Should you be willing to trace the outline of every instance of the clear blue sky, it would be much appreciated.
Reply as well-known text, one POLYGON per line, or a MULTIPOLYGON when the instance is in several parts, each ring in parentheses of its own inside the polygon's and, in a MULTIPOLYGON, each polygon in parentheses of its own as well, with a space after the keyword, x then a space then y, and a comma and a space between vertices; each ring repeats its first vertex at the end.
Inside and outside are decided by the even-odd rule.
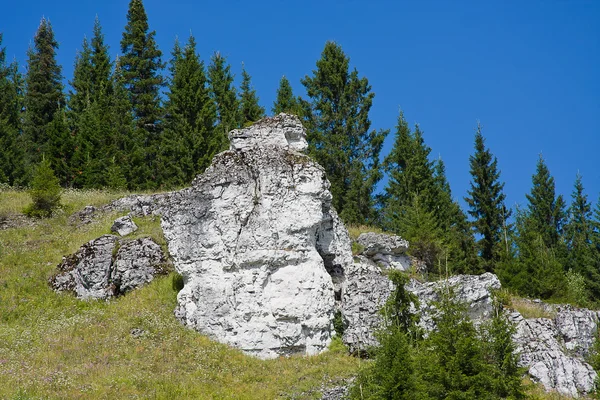
MULTIPOLYGON (((334 40, 341 45, 361 75, 368 78, 376 95, 371 114, 373 128, 394 128, 400 106, 410 124, 419 122, 434 156, 441 155, 446 164, 448 177, 455 197, 459 199, 466 195, 470 179, 468 159, 473 150, 473 138, 476 121, 481 121, 488 146, 498 158, 509 206, 525 203, 525 193, 529 192, 538 155, 542 152, 557 183, 557 190, 569 200, 576 173, 580 171, 588 195, 595 203, 600 189, 600 0, 549 1, 356 1, 172 1, 144 0, 150 27, 157 32, 157 40, 164 59, 168 59, 176 36, 185 42, 191 30, 197 39, 200 55, 205 61, 217 49, 226 56, 238 78, 242 61, 250 73, 263 105, 270 111, 280 77, 286 74, 298 94, 304 94, 300 78, 312 72, 326 40, 334 40)), ((0 27, 9 58, 16 57, 25 70, 26 52, 42 16, 50 19, 60 46, 58 57, 66 79, 71 79, 74 59, 84 36, 90 37, 95 16, 99 16, 113 57, 119 53, 119 44, 126 19, 128 1, 32 1, 4 3, 0 19, 0 27)), ((388 152, 394 138, 389 135, 383 154, 388 152)))

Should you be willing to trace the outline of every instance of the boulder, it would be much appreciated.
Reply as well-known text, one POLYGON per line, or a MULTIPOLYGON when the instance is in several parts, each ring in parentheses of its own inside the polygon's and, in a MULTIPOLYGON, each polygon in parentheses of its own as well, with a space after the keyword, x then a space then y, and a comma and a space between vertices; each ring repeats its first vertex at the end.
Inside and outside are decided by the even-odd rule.
POLYGON ((116 219, 113 224, 111 228, 111 232, 116 232, 121 236, 125 236, 137 231, 138 227, 128 214, 127 215, 116 219))
POLYGON ((49 283, 54 290, 74 292, 79 299, 105 299, 123 294, 143 284, 151 281, 155 275, 165 273, 166 259, 160 246, 147 237, 135 240, 121 240, 115 235, 104 235, 99 238, 86 243, 75 253, 63 258, 62 262, 57 266, 57 273, 49 279, 49 283))
POLYGON ((405 253, 408 248, 409 244, 407 240, 403 239, 399 236, 380 233, 381 234, 370 232, 360 234, 356 241, 364 249, 360 252, 376 263, 386 268, 393 268, 405 271, 410 267, 410 259, 405 253))
POLYGON ((176 269, 183 276, 184 286, 178 295, 177 318, 187 325, 218 341, 231 345, 260 358, 270 358, 295 353, 314 354, 324 350, 331 340, 336 288, 340 289, 345 268, 352 260, 348 235, 332 207, 328 181, 322 168, 299 150, 306 149, 305 131, 297 117, 281 114, 272 118, 266 118, 246 129, 231 132, 231 149, 215 156, 210 167, 192 183, 192 187, 175 193, 162 217, 162 225, 176 269))

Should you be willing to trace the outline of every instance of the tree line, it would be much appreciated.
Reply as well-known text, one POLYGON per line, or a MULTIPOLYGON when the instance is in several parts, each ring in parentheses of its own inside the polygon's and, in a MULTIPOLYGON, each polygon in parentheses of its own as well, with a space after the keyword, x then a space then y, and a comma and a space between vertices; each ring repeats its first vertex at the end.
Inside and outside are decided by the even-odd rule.
MULTIPOLYGON (((554 181, 541 155, 525 207, 507 208, 497 159, 486 146, 481 126, 475 128, 474 151, 470 159, 471 186, 466 197, 466 213, 452 194, 441 157, 433 160, 420 126, 410 127, 401 111, 398 116, 393 147, 387 156, 380 155, 387 130, 372 130, 369 116, 374 94, 367 78, 360 75, 338 43, 327 42, 314 70, 301 80, 307 96, 296 96, 289 81, 282 76, 271 112, 298 114, 306 128, 310 155, 323 166, 331 183, 332 203, 346 223, 374 225, 409 239, 411 253, 422 265, 427 274, 495 272, 506 286, 520 293, 535 297, 564 299, 584 305, 600 298, 600 204, 593 211, 585 193, 581 176, 577 175, 570 205, 555 190, 554 181), (381 194, 374 190, 385 174, 389 178, 381 194)), ((191 35, 184 44, 176 40, 167 64, 155 40, 155 32, 150 29, 142 0, 130 0, 120 47, 120 56, 111 61, 99 19, 94 22, 91 40, 84 38, 74 64, 74 72, 67 92, 63 84, 62 70, 55 57, 58 46, 49 20, 42 18, 27 55, 27 74, 20 74, 17 62, 9 63, 0 45, 0 183, 12 186, 32 185, 36 167, 47 162, 63 187, 144 190, 170 189, 185 186, 209 165, 213 156, 228 147, 228 131, 248 125, 266 115, 245 66, 240 87, 236 89, 231 68, 222 54, 215 52, 206 66, 197 51, 195 38, 191 35)))

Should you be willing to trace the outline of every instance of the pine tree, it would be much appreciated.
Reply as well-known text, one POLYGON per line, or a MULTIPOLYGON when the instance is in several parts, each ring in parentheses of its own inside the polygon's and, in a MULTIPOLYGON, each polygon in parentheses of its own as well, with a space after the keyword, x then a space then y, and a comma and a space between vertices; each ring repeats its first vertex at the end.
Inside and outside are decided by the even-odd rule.
POLYGON ((475 138, 475 154, 469 158, 472 179, 468 193, 469 197, 465 198, 469 208, 468 214, 473 218, 473 226, 476 233, 482 236, 477 243, 480 257, 485 271, 493 272, 501 257, 502 251, 502 244, 503 228, 510 215, 504 204, 505 196, 503 192, 504 183, 499 182, 500 172, 497 168, 497 160, 485 146, 485 141, 481 131, 481 127, 478 123, 475 138))
POLYGON ((386 132, 370 131, 369 113, 374 95, 366 78, 360 78, 356 69, 349 71, 349 59, 337 43, 327 42, 311 78, 307 75, 302 81, 311 102, 303 101, 303 113, 308 132, 309 152, 324 168, 331 185, 334 206, 346 223, 364 223, 374 220, 374 204, 372 196, 375 185, 382 177, 379 161, 379 155, 386 132))
POLYGON ((104 43, 104 38, 99 20, 95 19, 91 44, 84 38, 81 51, 76 58, 73 79, 68 103, 69 109, 68 117, 71 133, 74 137, 75 149, 72 161, 72 167, 75 171, 75 187, 98 188, 105 185, 106 173, 114 149, 111 143, 110 132, 112 122, 110 118, 110 103, 113 93, 110 74, 111 65, 108 48, 104 43))
POLYGON ((251 78, 249 74, 242 63, 242 83, 240 87, 241 91, 239 102, 240 102, 240 111, 241 125, 246 126, 252 124, 265 116, 265 109, 259 105, 259 100, 257 96, 256 91, 251 84, 251 78))
MULTIPOLYGON (((52 142, 48 130, 56 115, 59 115, 65 104, 62 81, 61 68, 56 61, 56 50, 58 46, 49 20, 43 18, 34 37, 33 46, 28 51, 25 101, 25 116, 23 130, 26 152, 26 167, 30 174, 34 167, 41 161, 43 154, 52 152, 57 153, 52 148, 61 147, 61 143, 52 142)), ((49 159, 50 164, 54 165, 55 160, 49 159)), ((55 135, 55 139, 63 135, 55 135)))
POLYGON ((565 218, 564 203, 562 196, 556 196, 554 180, 549 171, 541 155, 537 161, 536 172, 532 177, 532 185, 531 193, 527 195, 528 207, 524 210, 518 210, 516 220, 516 236, 515 240, 518 253, 516 263, 500 274, 504 284, 525 295, 547 298, 562 291, 564 286, 563 263, 564 246, 561 238, 565 218))
POLYGON ((204 171, 214 154, 209 154, 206 146, 214 132, 214 125, 216 118, 216 111, 207 86, 207 79, 203 63, 196 52, 196 41, 191 35, 185 48, 181 49, 177 41, 174 47, 171 68, 172 77, 169 87, 168 99, 165 107, 166 113, 165 130, 161 148, 161 163, 160 171, 165 177, 161 179, 166 185, 177 186, 189 184, 196 175, 204 171))
POLYGON ((234 77, 230 71, 230 67, 226 62, 226 58, 216 51, 211 58, 211 63, 208 68, 209 85, 211 96, 216 106, 217 118, 217 124, 215 130, 215 134, 210 143, 206 143, 210 153, 214 154, 226 149, 229 142, 228 135, 232 129, 236 129, 240 127, 240 118, 239 103, 237 97, 237 91, 233 85, 234 77))
POLYGON ((273 104, 272 111, 274 115, 281 113, 286 113, 296 115, 300 114, 300 109, 297 98, 294 97, 292 88, 290 83, 288 79, 284 76, 282 76, 278 87, 276 99, 273 104))
MULTIPOLYGON (((596 268, 592 245, 593 235, 592 216, 591 205, 588 201, 584 189, 581 175, 577 174, 572 195, 572 201, 568 213, 569 217, 565 229, 567 243, 568 255, 566 267, 574 272, 584 276, 586 286, 590 292, 589 295, 595 299, 600 299, 600 272, 596 268)), ((585 303, 587 299, 578 299, 580 303, 585 303)))
MULTIPOLYGON (((20 133, 21 127, 22 93, 23 87, 22 78, 18 71, 18 66, 16 62, 7 65, 6 60, 6 52, 5 48, 0 47, 0 148, 3 150, 0 153, 0 183, 12 185, 20 184, 24 178, 23 163, 23 150, 20 133)), ((0 33, 0 46, 2 43, 2 33, 0 33)))
POLYGON ((128 89, 135 119, 137 126, 148 133, 148 135, 158 132, 161 113, 159 90, 164 84, 160 73, 164 66, 161 60, 162 53, 158 48, 154 38, 156 31, 150 31, 146 12, 141 0, 130 0, 127 16, 127 24, 121 40, 121 50, 123 54, 120 59, 120 63, 126 88, 128 89))
POLYGON ((61 189, 59 184, 59 180, 55 175, 47 159, 43 158, 35 169, 29 193, 32 199, 32 203, 25 208, 24 213, 29 216, 41 218, 46 217, 50 217, 53 213, 60 205, 61 193, 61 189))
POLYGON ((164 84, 160 71, 165 67, 161 60, 162 52, 158 49, 155 39, 155 31, 150 31, 146 12, 141 0, 130 0, 127 16, 127 21, 121 42, 121 50, 123 54, 120 59, 120 65, 125 86, 128 91, 136 127, 134 135, 137 151, 145 154, 138 154, 129 160, 136 163, 132 167, 136 170, 133 185, 141 189, 150 189, 158 186, 156 159, 159 149, 162 110, 160 99, 160 89, 164 84))
POLYGON ((555 182, 542 156, 540 154, 536 168, 536 173, 532 178, 533 187, 530 194, 525 195, 528 201, 528 215, 532 229, 540 234, 545 246, 549 248, 554 248, 558 245, 562 233, 566 215, 564 209, 565 203, 561 195, 555 196, 555 182))

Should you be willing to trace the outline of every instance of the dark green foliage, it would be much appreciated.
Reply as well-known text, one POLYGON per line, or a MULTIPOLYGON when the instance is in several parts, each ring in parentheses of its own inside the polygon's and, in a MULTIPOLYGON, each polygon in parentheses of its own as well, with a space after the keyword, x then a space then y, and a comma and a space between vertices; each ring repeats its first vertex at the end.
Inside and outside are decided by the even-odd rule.
POLYGON ((405 289, 405 285, 409 282, 408 276, 404 273, 398 270, 393 269, 388 272, 388 279, 394 284, 394 290, 386 302, 381 312, 384 316, 387 326, 393 326, 399 328, 403 333, 411 334, 415 339, 421 337, 417 332, 417 325, 419 321, 419 317, 413 312, 411 304, 415 307, 419 307, 419 302, 417 296, 405 289))
POLYGON ((375 185, 382 177, 379 161, 379 155, 386 132, 370 131, 369 113, 374 95, 366 78, 360 78, 356 69, 349 71, 349 59, 337 43, 327 42, 312 77, 306 76, 302 81, 311 102, 303 102, 305 122, 307 131, 310 153, 324 168, 331 185, 334 206, 346 223, 365 223, 375 219, 372 196, 375 185))
POLYGON ((559 294, 564 291, 563 256, 565 249, 561 239, 565 213, 562 196, 556 197, 554 180, 549 171, 542 157, 540 157, 537 164, 536 172, 531 179, 533 184, 531 192, 527 197, 529 203, 526 210, 518 210, 516 218, 516 236, 515 240, 518 252, 518 256, 515 263, 500 274, 503 283, 524 295, 546 298, 559 294))
POLYGON ((158 164, 162 183, 166 187, 181 186, 190 183, 197 174, 203 172, 210 162, 215 153, 214 146, 210 148, 209 144, 214 141, 215 129, 216 111, 214 103, 210 97, 204 65, 196 52, 196 43, 194 37, 190 36, 187 44, 182 50, 177 42, 173 51, 173 57, 170 68, 172 74, 167 101, 165 107, 166 113, 164 133, 161 142, 161 150, 158 164))
POLYGON ((596 267, 595 259, 592 245, 593 233, 591 204, 587 201, 587 196, 584 192, 581 175, 577 174, 572 195, 572 201, 568 211, 568 221, 565 228, 568 255, 566 263, 566 267, 576 273, 580 274, 585 278, 586 286, 590 291, 589 296, 595 299, 600 299, 600 272, 596 267))
POLYGON ((256 91, 251 84, 251 77, 242 64, 242 83, 240 87, 241 92, 239 101, 240 103, 240 121, 242 126, 247 126, 257 121, 265 116, 265 109, 259 105, 259 100, 257 96, 256 91))
MULTIPOLYGON (((0 148, 3 150, 0 153, 0 183, 13 185, 22 183, 24 173, 23 156, 23 145, 20 134, 21 126, 21 111, 23 107, 23 85, 22 78, 18 71, 18 66, 16 62, 7 65, 6 60, 6 52, 5 48, 0 47, 0 148)), ((2 43, 2 33, 0 33, 0 46, 2 43)))
POLYGON ((162 52, 158 49, 155 39, 155 31, 150 31, 147 16, 141 0, 130 0, 127 16, 127 21, 121 42, 121 50, 123 54, 120 60, 120 65, 123 82, 129 96, 136 128, 132 136, 135 148, 135 152, 130 159, 134 179, 131 185, 143 189, 150 189, 158 186, 156 158, 158 153, 161 129, 161 117, 163 113, 160 102, 160 89, 164 84, 160 73, 164 66, 161 60, 162 52))
POLYGON ((299 104, 298 99, 294 97, 292 88, 290 83, 288 79, 284 76, 282 76, 278 87, 276 99, 273 104, 272 111, 274 115, 281 113, 286 113, 295 115, 299 115, 301 111, 299 104))
POLYGON ((334 314, 333 324, 336 335, 341 338, 343 336, 345 328, 345 325, 342 313, 340 310, 336 310, 334 314))
MULTIPOLYGON (((49 20, 43 18, 34 37, 33 45, 28 51, 26 86, 24 101, 26 110, 23 128, 23 134, 26 151, 26 167, 30 172, 33 166, 39 164, 43 154, 57 153, 53 148, 62 144, 53 142, 48 130, 53 121, 63 108, 65 103, 62 81, 61 68, 57 63, 55 57, 58 46, 49 20)), ((55 160, 49 160, 53 164, 55 160)))
POLYGON ((224 56, 217 52, 211 57, 211 63, 208 68, 209 86, 211 96, 216 105, 217 119, 217 123, 214 134, 207 146, 210 152, 214 154, 226 149, 229 142, 228 138, 228 134, 232 129, 236 129, 240 127, 240 119, 239 102, 237 96, 237 92, 233 84, 234 78, 224 56))
POLYGON ((384 167, 389 177, 385 191, 380 200, 383 217, 380 223, 384 229, 397 233, 408 239, 411 244, 410 250, 414 256, 425 262, 431 271, 440 264, 451 265, 454 271, 475 272, 474 240, 465 216, 460 207, 452 198, 450 187, 446 179, 444 165, 441 159, 432 162, 429 158, 431 150, 424 142, 422 131, 416 126, 414 132, 410 130, 402 112, 400 112, 396 129, 396 136, 393 148, 384 161, 384 167))
POLYGON ((505 196, 503 192, 504 183, 499 182, 500 172, 497 167, 497 160, 486 147, 480 126, 478 124, 475 137, 475 154, 469 158, 472 179, 468 195, 465 199, 469 207, 469 214, 473 220, 474 231, 482 237, 476 242, 484 271, 494 271, 502 256, 503 238, 506 234, 505 229, 507 220, 511 214, 504 204, 505 196))
POLYGON ((23 211, 27 216, 40 218, 50 217, 55 210, 60 206, 61 190, 58 179, 55 175, 48 160, 43 159, 35 169, 29 193, 32 199, 32 203, 23 211))
POLYGON ((74 138, 74 153, 71 163, 71 168, 74 173, 74 186, 85 188, 100 188, 107 184, 107 169, 116 155, 115 139, 112 134, 111 105, 114 94, 110 73, 111 65, 107 47, 104 43, 104 37, 99 20, 96 17, 91 44, 84 38, 81 51, 76 58, 74 73, 68 104, 69 109, 68 117, 71 134, 74 138))

